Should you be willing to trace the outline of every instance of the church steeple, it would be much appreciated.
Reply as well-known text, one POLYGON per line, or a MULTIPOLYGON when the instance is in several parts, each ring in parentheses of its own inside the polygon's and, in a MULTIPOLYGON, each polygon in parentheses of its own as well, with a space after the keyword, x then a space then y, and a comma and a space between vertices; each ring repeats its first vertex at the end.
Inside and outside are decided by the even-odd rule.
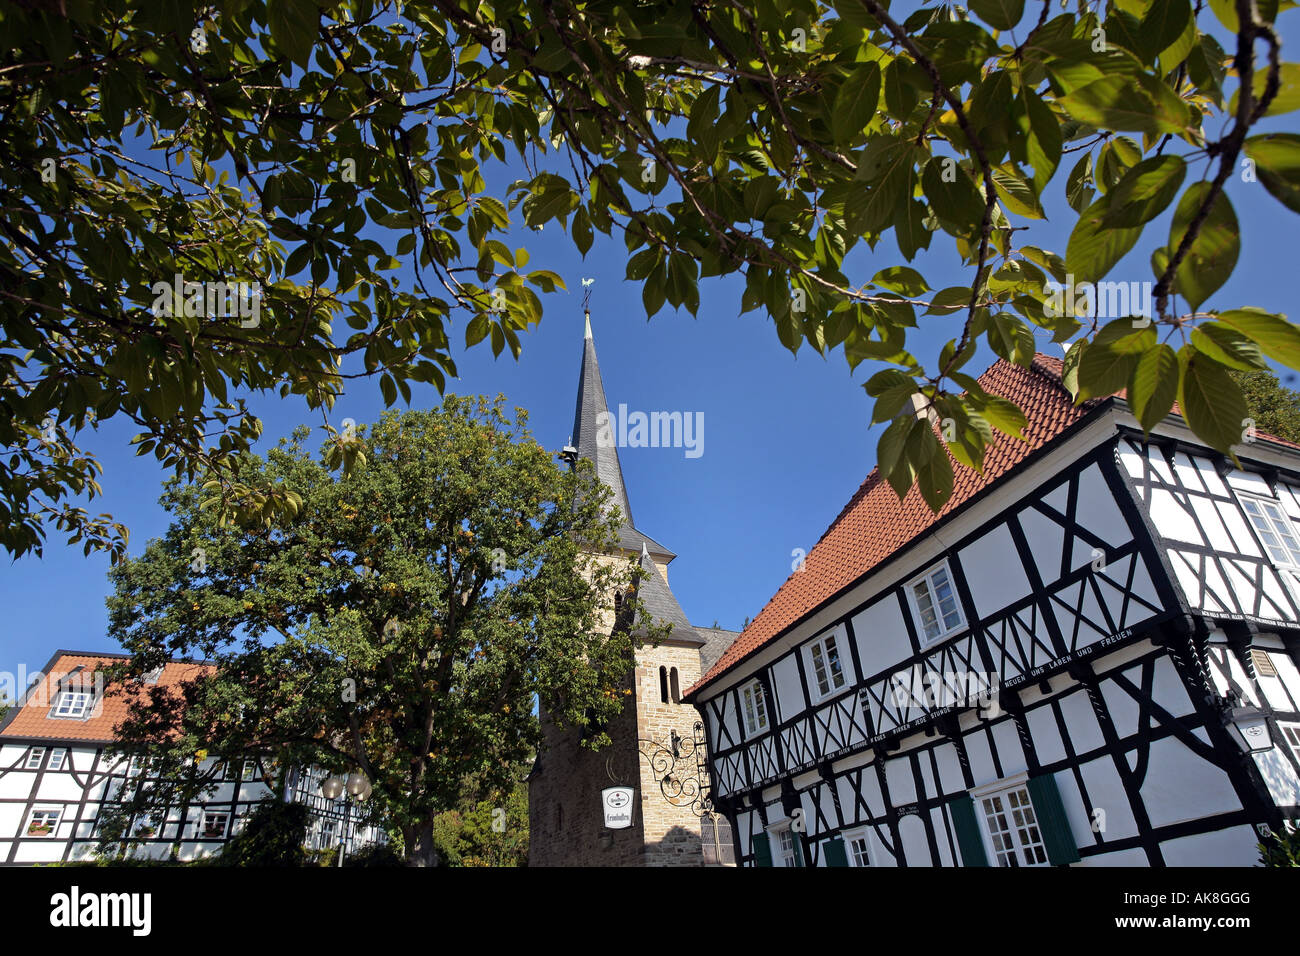
POLYGON ((637 555, 644 547, 664 566, 677 555, 635 527, 616 445, 613 439, 617 432, 617 420, 610 415, 592 336, 590 316, 589 311, 585 315, 584 339, 573 431, 570 440, 578 456, 593 462, 597 477, 611 489, 613 503, 619 507, 623 520, 618 532, 618 547, 637 555), (597 440, 603 429, 604 441, 597 440))
POLYGON ((590 312, 585 314, 586 324, 574 422, 571 440, 579 456, 592 461, 597 477, 613 491, 612 502, 618 506, 627 525, 632 526, 633 520, 616 446, 612 441, 599 442, 598 437, 603 422, 607 438, 611 433, 611 421, 591 330, 590 312))

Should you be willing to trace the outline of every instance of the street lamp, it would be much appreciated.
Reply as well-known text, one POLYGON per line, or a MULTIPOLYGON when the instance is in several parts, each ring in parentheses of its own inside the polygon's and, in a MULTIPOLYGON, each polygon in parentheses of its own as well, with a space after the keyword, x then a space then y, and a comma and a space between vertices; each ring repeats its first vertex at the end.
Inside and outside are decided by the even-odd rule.
POLYGON ((337 866, 341 867, 344 861, 350 824, 352 800, 363 801, 368 798, 372 791, 372 786, 365 774, 355 770, 346 776, 336 774, 323 779, 320 785, 320 791, 327 800, 334 801, 342 797, 344 804, 344 818, 339 847, 337 866))

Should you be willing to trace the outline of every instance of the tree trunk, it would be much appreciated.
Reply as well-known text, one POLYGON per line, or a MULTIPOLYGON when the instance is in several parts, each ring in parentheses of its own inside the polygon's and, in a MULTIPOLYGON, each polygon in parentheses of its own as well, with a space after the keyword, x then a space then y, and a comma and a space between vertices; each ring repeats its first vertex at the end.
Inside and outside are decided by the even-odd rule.
POLYGON ((403 828, 407 854, 407 865, 414 867, 434 867, 440 865, 440 859, 434 845, 433 836, 433 820, 428 820, 416 825, 403 828))

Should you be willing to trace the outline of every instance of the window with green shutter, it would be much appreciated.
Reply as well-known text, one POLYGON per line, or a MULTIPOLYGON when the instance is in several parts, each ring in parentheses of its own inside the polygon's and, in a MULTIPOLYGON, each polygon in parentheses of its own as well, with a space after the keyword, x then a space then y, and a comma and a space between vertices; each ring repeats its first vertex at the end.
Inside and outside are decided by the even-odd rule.
POLYGON ((753 865, 757 867, 773 867, 773 862, 767 833, 760 833, 753 836, 752 843, 753 865))
POLYGON ((823 843, 823 850, 826 867, 849 867, 844 841, 841 837, 835 837, 823 843))
POLYGON ((976 817, 974 802, 970 794, 963 794, 951 800, 949 807, 962 859, 962 865, 968 867, 989 867, 989 862, 987 858, 981 829, 976 817))
POLYGON ((1026 784, 1041 830, 1049 861, 1053 865, 1061 865, 1078 862, 1080 857, 1075 839, 1070 828, 1058 787, 1052 774, 1029 778, 1026 784))

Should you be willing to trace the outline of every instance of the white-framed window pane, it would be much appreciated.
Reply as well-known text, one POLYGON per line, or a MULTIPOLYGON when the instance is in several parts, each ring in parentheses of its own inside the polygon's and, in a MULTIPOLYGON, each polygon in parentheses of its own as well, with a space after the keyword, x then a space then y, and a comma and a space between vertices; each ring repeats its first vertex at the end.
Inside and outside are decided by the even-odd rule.
POLYGON ((1289 747, 1296 760, 1300 762, 1300 724, 1278 724, 1281 730, 1285 741, 1289 747))
POLYGON ((867 867, 871 865, 869 856, 868 841, 865 835, 853 836, 849 841, 849 848, 852 862, 855 867, 867 867))
POLYGON ((949 632, 959 626, 961 622, 961 617, 955 592, 950 581, 946 568, 938 568, 932 577, 934 593, 942 619, 944 629, 949 632))
POLYGON ((1024 787, 983 797, 981 804, 997 865, 1002 867, 1038 866, 1048 863, 1045 847, 1028 792, 1024 787))
POLYGON ((827 665, 829 669, 832 687, 838 689, 844 685, 845 680, 835 636, 831 635, 826 638, 824 642, 827 665))
POLYGON ((52 751, 48 767, 48 769, 54 771, 61 770, 65 762, 67 755, 67 749, 60 748, 52 751))
POLYGON ((34 810, 28 827, 27 836, 52 836, 57 828, 61 815, 61 810, 55 809, 34 810))
POLYGON ((823 649, 821 643, 814 643, 811 650, 814 672, 819 692, 823 696, 830 692, 830 684, 823 649))
POLYGON ((1297 538, 1293 523, 1277 502, 1243 496, 1240 500, 1250 520, 1274 563, 1300 566, 1300 542, 1297 538))
POLYGON ((797 861, 795 845, 795 837, 789 827, 778 831, 778 838, 781 863, 782 867, 795 867, 797 861))
POLYGON ((913 588, 920 617, 920 622, 927 640, 933 639, 939 636, 940 632, 937 616, 930 593, 929 586, 926 581, 916 582, 913 588))
POLYGON ((24 765, 26 769, 34 769, 39 768, 44 758, 47 749, 43 747, 35 747, 30 750, 24 765))
POLYGON ((54 716, 59 717, 80 717, 84 715, 89 701, 89 693, 66 691, 61 693, 57 701, 54 716))
POLYGON ((203 816, 201 836, 212 839, 225 837, 229 814, 222 812, 205 812, 203 816))

